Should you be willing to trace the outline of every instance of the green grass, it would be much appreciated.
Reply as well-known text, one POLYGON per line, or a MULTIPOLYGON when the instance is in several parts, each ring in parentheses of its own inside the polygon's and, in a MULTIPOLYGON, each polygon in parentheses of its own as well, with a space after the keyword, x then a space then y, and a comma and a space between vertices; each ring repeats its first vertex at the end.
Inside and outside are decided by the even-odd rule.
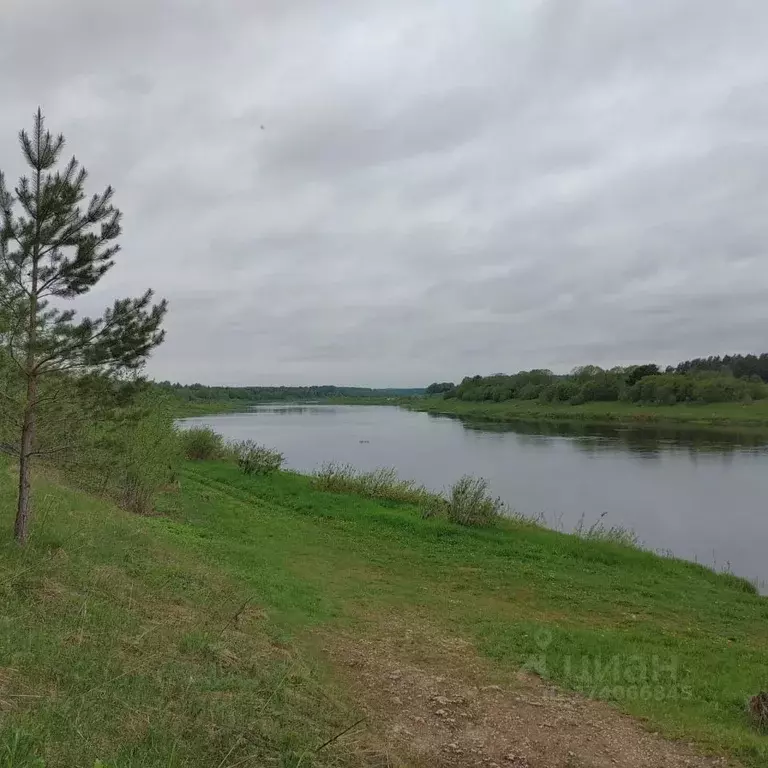
POLYGON ((232 577, 205 557, 205 530, 174 525, 163 519, 133 517, 100 500, 44 482, 37 492, 38 516, 29 548, 22 550, 9 541, 12 521, 12 478, 0 464, 0 521, 7 534, 0 549, 0 764, 5 768, 36 768, 44 758, 46 768, 92 768, 98 759, 110 768, 171 768, 185 766, 230 766, 248 758, 247 765, 311 766, 352 764, 349 756, 329 748, 315 758, 313 750, 358 717, 331 684, 323 668, 292 646, 283 645, 284 625, 272 623, 251 583, 232 577), (16 743, 16 758, 7 758, 16 743))
POLYGON ((735 425, 749 427, 768 428, 768 401, 758 401, 750 404, 732 403, 700 404, 679 404, 668 406, 641 405, 623 402, 595 402, 579 405, 557 404, 541 404, 534 401, 513 400, 502 402, 470 402, 453 399, 445 400, 441 398, 413 398, 402 403, 404 407, 414 410, 497 422, 550 420, 563 421, 588 421, 596 423, 637 425, 648 424, 678 423, 687 425, 713 427, 735 425))
POLYGON ((178 530, 181 538, 204 531, 207 554, 239 578, 248 581, 292 631, 316 624, 351 623, 361 616, 394 611, 422 616, 474 641, 482 653, 508 669, 544 657, 546 672, 561 684, 593 694, 606 694, 626 711, 642 717, 671 736, 696 740, 712 749, 725 749, 756 765, 763 765, 768 755, 765 738, 751 731, 744 716, 746 696, 765 686, 765 654, 768 649, 768 603, 747 582, 694 565, 607 542, 589 541, 524 524, 509 523, 498 528, 471 530, 440 520, 422 520, 414 507, 314 491, 309 478, 284 473, 267 480, 246 479, 225 465, 197 465, 186 470, 186 523, 178 530), (619 678, 600 681, 595 671, 618 658, 619 678), (663 701, 634 699, 632 686, 650 687, 663 701), (585 664, 590 679, 581 679, 585 664))
MULTIPOLYGON (((250 478, 224 462, 186 464, 179 490, 163 497, 164 518, 131 518, 103 502, 48 484, 39 490, 41 513, 31 548, 23 552, 8 543, 0 553, 1 614, 0 687, 0 720, 6 740, 20 727, 51 766, 92 765, 96 757, 113 766, 225 766, 259 752, 252 765, 355 764, 356 757, 341 747, 314 755, 314 748, 357 719, 357 713, 310 649, 314 630, 367 633, 386 615, 426 622, 470 640, 497 670, 534 669, 566 687, 605 698, 669 736, 697 742, 706 749, 732 754, 753 767, 767 764, 768 740, 750 728, 744 713, 745 699, 767 685, 768 604, 743 580, 611 542, 585 540, 512 520, 487 529, 467 529, 441 519, 422 519, 415 506, 314 490, 311 478, 287 473, 250 478), (245 603, 246 626, 232 620, 245 603)), ((10 474, 0 485, 4 530, 10 530, 12 481, 10 474)))

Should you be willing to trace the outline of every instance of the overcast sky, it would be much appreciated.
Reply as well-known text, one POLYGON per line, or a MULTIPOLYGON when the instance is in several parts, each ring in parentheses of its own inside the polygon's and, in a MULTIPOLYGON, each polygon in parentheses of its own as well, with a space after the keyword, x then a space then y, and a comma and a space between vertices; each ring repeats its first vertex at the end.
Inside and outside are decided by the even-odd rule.
POLYGON ((79 305, 85 313, 150 286, 170 300, 167 341, 147 366, 153 378, 228 384, 327 383, 371 385, 420 385, 470 374, 544 367, 562 371, 583 363, 611 365, 768 349, 768 4, 760 0, 372 0, 4 0, 0 14, 0 166, 13 177, 20 171, 16 134, 41 104, 52 130, 66 133, 71 151, 91 170, 92 192, 111 182, 125 216, 124 250, 111 274, 79 305))

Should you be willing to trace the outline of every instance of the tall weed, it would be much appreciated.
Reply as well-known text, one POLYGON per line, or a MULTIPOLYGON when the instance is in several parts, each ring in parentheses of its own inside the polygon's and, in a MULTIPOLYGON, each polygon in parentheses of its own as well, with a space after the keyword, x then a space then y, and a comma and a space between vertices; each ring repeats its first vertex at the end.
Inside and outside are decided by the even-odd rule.
POLYGON ((468 526, 487 526, 492 524, 507 512, 507 507, 501 499, 490 495, 488 487, 488 481, 484 478, 465 475, 452 485, 448 493, 445 508, 447 517, 454 522, 468 526))
POLYGON ((619 525, 612 526, 608 526, 603 522, 608 512, 603 512, 597 520, 587 528, 585 525, 585 518, 583 513, 573 532, 576 536, 588 541, 605 541, 625 546, 638 548, 641 546, 640 541, 636 533, 632 530, 619 525))
POLYGON ((367 472, 357 470, 353 465, 328 462, 313 474, 313 486, 319 490, 341 493, 355 493, 369 498, 421 505, 432 495, 427 489, 411 481, 398 478, 396 470, 390 467, 381 468, 367 472))

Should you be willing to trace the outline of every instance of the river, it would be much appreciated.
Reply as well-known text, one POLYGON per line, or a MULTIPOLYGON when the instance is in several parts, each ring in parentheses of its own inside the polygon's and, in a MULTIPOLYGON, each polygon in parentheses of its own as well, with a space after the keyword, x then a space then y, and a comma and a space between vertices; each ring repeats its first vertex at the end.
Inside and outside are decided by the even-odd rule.
POLYGON ((549 526, 570 532, 582 519, 587 527, 602 517, 604 525, 631 528, 646 547, 733 572, 764 584, 768 579, 767 535, 768 531, 768 438, 749 433, 643 428, 603 428, 592 425, 473 423, 385 406, 283 405, 257 407, 245 413, 208 416, 182 420, 184 426, 206 424, 230 440, 253 439, 285 453, 286 467, 307 473, 330 461, 350 463, 363 470, 393 466, 403 476, 440 491, 465 473, 487 478, 493 492, 518 511, 528 515, 544 515, 549 526))

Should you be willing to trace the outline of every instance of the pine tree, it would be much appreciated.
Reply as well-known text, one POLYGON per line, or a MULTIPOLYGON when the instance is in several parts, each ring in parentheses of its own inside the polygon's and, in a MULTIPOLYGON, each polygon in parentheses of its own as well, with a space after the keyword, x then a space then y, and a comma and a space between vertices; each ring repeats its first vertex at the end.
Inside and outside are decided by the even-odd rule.
POLYGON ((0 329, 0 340, 21 376, 23 388, 18 444, 14 446, 19 462, 19 484, 15 536, 20 544, 27 540, 32 509, 30 496, 31 462, 39 452, 36 445, 36 425, 41 403, 40 382, 44 377, 73 376, 96 373, 111 375, 140 369, 152 349, 163 341, 164 333, 161 326, 167 307, 165 299, 153 305, 151 289, 138 298, 119 299, 98 318, 77 318, 75 311, 65 304, 88 292, 112 267, 120 246, 115 242, 121 233, 121 212, 112 205, 113 189, 109 187, 84 205, 87 174, 74 157, 60 170, 56 170, 65 144, 64 137, 46 132, 42 112, 38 110, 31 135, 23 130, 18 134, 24 159, 31 170, 10 194, 0 171, 0 313, 5 321, 0 329))

